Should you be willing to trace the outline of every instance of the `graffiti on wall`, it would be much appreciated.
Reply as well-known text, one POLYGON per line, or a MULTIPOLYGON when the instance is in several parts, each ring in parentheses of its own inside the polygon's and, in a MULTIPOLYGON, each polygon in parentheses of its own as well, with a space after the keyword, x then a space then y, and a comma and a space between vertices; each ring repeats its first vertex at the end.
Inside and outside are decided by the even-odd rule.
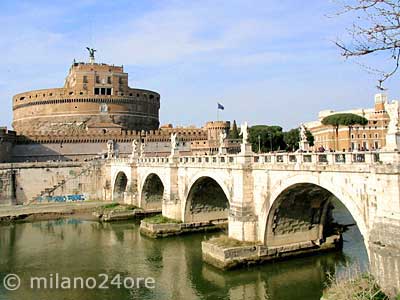
POLYGON ((83 194, 73 194, 73 195, 53 196, 41 196, 37 198, 37 201, 40 202, 75 202, 84 201, 86 200, 86 196, 83 194))

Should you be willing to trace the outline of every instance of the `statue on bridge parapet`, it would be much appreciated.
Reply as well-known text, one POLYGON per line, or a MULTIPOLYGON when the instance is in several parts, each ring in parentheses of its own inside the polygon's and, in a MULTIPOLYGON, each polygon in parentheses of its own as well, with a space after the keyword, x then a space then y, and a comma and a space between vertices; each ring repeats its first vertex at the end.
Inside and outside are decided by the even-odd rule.
POLYGON ((134 139, 132 142, 132 152, 130 158, 132 160, 136 158, 137 158, 138 154, 137 151, 138 153, 138 146, 137 148, 138 143, 137 139, 134 139))
POLYGON ((115 145, 113 140, 108 140, 107 143, 107 159, 111 159, 115 157, 115 145))
POLYGON ((171 142, 171 154, 169 155, 174 156, 177 154, 177 133, 171 133, 171 138, 170 136, 171 142))
POLYGON ((141 142, 140 147, 140 155, 139 153, 140 158, 144 157, 145 148, 146 146, 145 142, 141 142))
POLYGON ((223 130, 222 130, 219 135, 219 145, 218 154, 221 155, 225 154, 224 151, 224 149, 227 149, 224 147, 224 143, 227 136, 226 132, 223 130))
POLYGON ((241 127, 239 135, 242 136, 242 144, 248 144, 248 125, 246 121, 245 123, 241 124, 241 127))
POLYGON ((251 145, 248 140, 249 136, 248 122, 244 122, 241 126, 239 135, 242 136, 241 151, 240 153, 243 155, 250 154, 252 154, 252 150, 251 145))
POLYGON ((391 151, 396 151, 400 150, 400 142, 399 119, 399 103, 398 101, 394 101, 391 103, 386 103, 385 105, 385 109, 387 112, 389 116, 390 120, 389 119, 388 130, 386 136, 386 144, 384 148, 384 150, 391 151))
POLYGON ((309 151, 309 144, 307 138, 307 134, 306 136, 307 129, 305 125, 303 124, 301 124, 300 127, 300 133, 299 131, 300 136, 299 147, 299 151, 309 151))
POLYGON ((399 119, 399 102, 397 101, 393 101, 393 102, 389 104, 387 103, 385 104, 385 108, 389 115, 390 120, 388 126, 388 134, 395 134, 399 133, 399 129, 398 125, 399 119))

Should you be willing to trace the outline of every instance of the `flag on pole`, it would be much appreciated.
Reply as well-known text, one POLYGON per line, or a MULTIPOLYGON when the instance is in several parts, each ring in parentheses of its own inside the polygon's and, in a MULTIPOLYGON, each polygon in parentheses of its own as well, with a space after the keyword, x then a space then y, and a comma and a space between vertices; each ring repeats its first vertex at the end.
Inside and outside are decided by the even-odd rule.
POLYGON ((218 106, 218 109, 223 110, 224 110, 224 106, 222 104, 218 103, 217 102, 218 106))

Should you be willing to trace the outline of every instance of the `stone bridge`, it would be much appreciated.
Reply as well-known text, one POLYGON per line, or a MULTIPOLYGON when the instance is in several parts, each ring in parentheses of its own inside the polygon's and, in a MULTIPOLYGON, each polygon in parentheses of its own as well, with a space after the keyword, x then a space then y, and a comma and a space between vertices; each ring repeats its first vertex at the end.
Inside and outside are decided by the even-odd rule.
POLYGON ((164 216, 187 222, 192 222, 228 219, 229 236, 242 241, 258 241, 268 246, 286 245, 311 242, 318 245, 323 241, 329 229, 327 225, 331 217, 332 201, 337 198, 349 211, 361 232, 369 257, 371 269, 383 283, 398 290, 400 286, 400 166, 400 152, 376 153, 372 152, 342 153, 299 153, 247 154, 207 156, 195 156, 145 157, 133 159, 112 159, 107 165, 112 192, 112 200, 136 205, 145 208, 161 208, 164 216))

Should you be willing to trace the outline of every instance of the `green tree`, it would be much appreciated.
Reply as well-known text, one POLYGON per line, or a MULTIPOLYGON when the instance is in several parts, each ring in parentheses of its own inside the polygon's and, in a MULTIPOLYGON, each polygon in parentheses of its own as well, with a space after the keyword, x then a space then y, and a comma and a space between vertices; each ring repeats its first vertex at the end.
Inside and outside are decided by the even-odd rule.
POLYGON ((282 127, 278 126, 256 125, 249 128, 249 141, 252 145, 252 149, 254 152, 258 152, 259 142, 259 135, 260 137, 260 144, 261 152, 267 152, 273 150, 282 150, 286 149, 286 145, 283 138, 283 134, 282 127))
MULTIPOLYGON (((298 149, 299 148, 300 136, 300 130, 299 128, 295 128, 290 130, 286 132, 284 132, 284 141, 286 145, 286 150, 289 151, 294 151, 298 149)), ((314 137, 310 131, 306 129, 306 132, 307 140, 310 146, 314 146, 314 137)))
POLYGON ((314 141, 315 139, 312 133, 310 132, 312 131, 306 130, 306 134, 307 140, 310 146, 314 146, 314 141))
POLYGON ((286 132, 284 132, 284 141, 286 144, 286 150, 290 151, 294 151, 298 149, 299 148, 300 136, 300 132, 299 128, 294 128, 296 129, 292 129, 286 132))
POLYGON ((338 135, 339 127, 342 126, 347 126, 349 130, 349 139, 350 141, 352 127, 357 124, 360 125, 365 125, 369 122, 368 121, 367 119, 361 116, 355 114, 349 113, 340 113, 336 114, 330 115, 322 119, 321 123, 324 125, 329 125, 333 127, 335 131, 335 146, 336 150, 340 150, 338 148, 338 135))
POLYGON ((240 138, 236 122, 236 120, 234 120, 232 128, 229 134, 229 138, 232 139, 236 139, 240 138))

